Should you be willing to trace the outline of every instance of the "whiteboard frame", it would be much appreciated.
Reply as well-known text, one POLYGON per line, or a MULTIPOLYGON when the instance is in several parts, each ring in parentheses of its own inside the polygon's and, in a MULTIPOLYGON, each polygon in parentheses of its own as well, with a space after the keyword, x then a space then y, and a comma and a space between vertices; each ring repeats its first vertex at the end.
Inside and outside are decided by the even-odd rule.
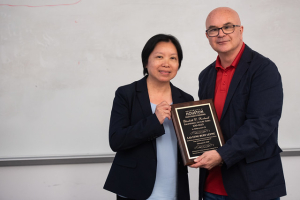
MULTIPOLYGON (((103 163, 111 163, 114 159, 115 154, 108 154, 106 155, 96 155, 68 156, 63 156, 41 157, 30 157, 14 158, 0 159, 0 167, 15 166, 24 166, 45 165, 50 165, 71 164, 82 164, 103 163)), ((295 149, 289 148, 291 149, 283 149, 283 151, 280 155, 282 156, 280 157, 295 156, 300 156, 300 149, 295 149)))

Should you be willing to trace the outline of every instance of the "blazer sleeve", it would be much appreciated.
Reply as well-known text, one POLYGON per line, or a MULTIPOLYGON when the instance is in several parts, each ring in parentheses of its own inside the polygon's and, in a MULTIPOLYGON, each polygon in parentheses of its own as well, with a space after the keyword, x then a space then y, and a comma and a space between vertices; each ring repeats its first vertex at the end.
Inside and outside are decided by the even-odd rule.
POLYGON ((244 118, 244 122, 236 131, 231 138, 226 141, 226 144, 217 150, 228 167, 230 167, 244 158, 252 160, 259 159, 263 159, 269 155, 265 154, 268 150, 270 156, 272 151, 278 147, 277 141, 278 133, 278 123, 281 116, 283 100, 283 92, 281 78, 277 68, 273 62, 266 58, 261 62, 252 63, 257 66, 258 66, 255 71, 251 72, 251 77, 247 81, 251 82, 249 92, 242 95, 238 98, 236 102, 232 102, 233 106, 235 109, 235 118, 239 118, 239 116, 243 116, 243 110, 240 106, 246 106, 244 118), (241 102, 239 105, 238 101, 241 102))
POLYGON ((113 151, 120 151, 132 148, 143 143, 150 141, 164 134, 165 132, 163 126, 159 122, 159 121, 154 113, 145 118, 139 105, 136 105, 135 98, 132 91, 125 86, 117 89, 113 103, 111 114, 110 124, 109 131, 109 140, 110 146, 113 151), (134 114, 140 115, 139 121, 135 122, 131 122, 132 115, 136 115, 134 114))

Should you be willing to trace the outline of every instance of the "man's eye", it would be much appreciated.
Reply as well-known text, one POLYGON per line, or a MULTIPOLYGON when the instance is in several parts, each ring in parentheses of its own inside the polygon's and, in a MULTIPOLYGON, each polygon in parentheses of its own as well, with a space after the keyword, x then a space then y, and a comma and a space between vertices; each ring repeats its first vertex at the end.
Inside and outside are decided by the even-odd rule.
POLYGON ((217 32, 219 30, 217 28, 213 28, 213 29, 208 30, 211 32, 217 32))
POLYGON ((231 29, 232 27, 232 25, 227 25, 229 26, 225 26, 222 28, 226 30, 227 29, 231 29))

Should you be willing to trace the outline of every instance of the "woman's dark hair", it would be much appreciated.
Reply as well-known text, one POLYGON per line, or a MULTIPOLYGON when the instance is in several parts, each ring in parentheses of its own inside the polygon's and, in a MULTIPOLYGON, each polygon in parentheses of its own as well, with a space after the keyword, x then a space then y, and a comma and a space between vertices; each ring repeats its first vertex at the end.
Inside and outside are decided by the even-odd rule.
POLYGON ((177 50, 179 64, 179 68, 178 69, 180 68, 182 59, 183 59, 183 55, 181 46, 179 42, 175 37, 171 35, 161 34, 157 34, 149 39, 145 45, 142 51, 141 58, 142 56, 143 69, 143 73, 144 75, 148 74, 148 71, 146 67, 147 66, 149 57, 152 52, 157 44, 160 42, 172 42, 176 48, 177 50))

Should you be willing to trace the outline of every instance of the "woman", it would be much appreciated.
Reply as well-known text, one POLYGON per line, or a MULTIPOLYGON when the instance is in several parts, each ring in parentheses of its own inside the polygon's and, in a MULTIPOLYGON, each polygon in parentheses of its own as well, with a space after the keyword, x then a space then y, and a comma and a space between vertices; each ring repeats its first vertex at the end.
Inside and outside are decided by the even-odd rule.
POLYGON ((182 58, 182 52, 181 47, 177 39, 170 35, 158 34, 149 39, 142 52, 142 58, 144 73, 145 77, 140 80, 118 88, 116 92, 111 115, 109 134, 109 141, 112 149, 116 154, 107 179, 104 188, 117 194, 117 199, 160 200, 190 200, 188 183, 187 168, 183 166, 181 156, 178 150, 176 137, 171 118, 171 104, 193 101, 193 97, 174 86, 169 81, 175 77, 181 64, 182 58))

